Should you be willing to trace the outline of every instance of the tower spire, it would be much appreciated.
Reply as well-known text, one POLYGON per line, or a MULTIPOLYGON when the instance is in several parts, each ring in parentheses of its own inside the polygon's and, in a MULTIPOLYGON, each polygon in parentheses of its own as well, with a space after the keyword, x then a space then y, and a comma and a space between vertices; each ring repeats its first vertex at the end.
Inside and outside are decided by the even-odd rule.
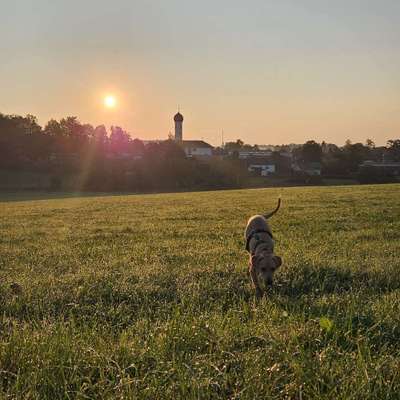
POLYGON ((178 105, 178 113, 174 116, 175 130, 175 141, 182 141, 183 137, 183 117, 179 110, 180 107, 178 105))

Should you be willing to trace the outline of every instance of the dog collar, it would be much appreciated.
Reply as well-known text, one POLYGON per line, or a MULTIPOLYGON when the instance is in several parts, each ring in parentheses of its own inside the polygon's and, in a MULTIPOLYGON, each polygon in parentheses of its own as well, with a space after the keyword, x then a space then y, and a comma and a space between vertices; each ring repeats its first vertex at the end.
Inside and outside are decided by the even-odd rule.
POLYGON ((249 251, 249 247, 251 239, 254 237, 255 237, 258 242, 256 244, 255 248, 256 248, 262 243, 263 243, 258 236, 258 233, 266 233, 272 238, 270 239, 274 239, 272 233, 266 230, 260 229, 252 232, 248 237, 246 243, 246 250, 249 251))

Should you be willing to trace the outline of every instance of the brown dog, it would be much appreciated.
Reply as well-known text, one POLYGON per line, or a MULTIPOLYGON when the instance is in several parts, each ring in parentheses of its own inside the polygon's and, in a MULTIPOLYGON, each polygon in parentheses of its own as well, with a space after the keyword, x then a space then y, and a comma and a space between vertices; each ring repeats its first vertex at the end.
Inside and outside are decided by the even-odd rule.
POLYGON ((255 288, 257 297, 262 296, 262 291, 259 284, 259 277, 262 279, 266 286, 272 286, 274 272, 281 266, 282 262, 281 257, 274 255, 274 242, 272 233, 267 221, 271 217, 279 210, 281 203, 280 197, 276 209, 270 213, 265 215, 256 215, 250 218, 247 224, 245 232, 246 248, 250 255, 250 260, 249 267, 251 278, 255 288))

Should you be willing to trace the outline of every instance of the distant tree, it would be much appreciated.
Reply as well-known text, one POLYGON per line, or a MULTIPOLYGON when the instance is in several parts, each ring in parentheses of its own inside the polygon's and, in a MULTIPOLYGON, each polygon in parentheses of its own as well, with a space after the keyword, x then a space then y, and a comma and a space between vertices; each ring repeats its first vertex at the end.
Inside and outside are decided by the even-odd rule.
MULTIPOLYGON (((52 139, 53 147, 53 151, 64 153, 74 152, 79 153, 85 150, 85 146, 92 140, 101 136, 106 138, 107 134, 105 130, 104 126, 100 126, 95 129, 89 124, 81 124, 77 118, 69 116, 70 117, 63 118, 58 121, 54 119, 50 119, 45 126, 43 130, 44 135, 52 139)), ((32 131, 32 127, 28 129, 32 131)))
POLYGON ((134 154, 136 156, 143 156, 145 151, 145 146, 143 142, 139 139, 135 138, 131 143, 131 148, 132 154, 134 154))
POLYGON ((30 163, 38 161, 46 156, 48 144, 46 141, 41 128, 37 122, 36 117, 28 114, 26 117, 15 115, 6 115, 0 114, 0 165, 11 167, 21 167, 30 163))
POLYGON ((111 128, 111 132, 109 140, 110 144, 110 150, 114 153, 116 154, 127 153, 129 152, 129 148, 130 136, 127 132, 120 127, 118 126, 112 126, 111 128))
POLYGON ((226 142, 224 146, 225 151, 229 153, 229 152, 240 151, 242 148, 244 144, 244 143, 241 139, 237 139, 236 142, 226 142))
POLYGON ((73 117, 69 116, 60 120, 60 125, 62 126, 69 137, 78 141, 86 141, 93 131, 93 127, 89 124, 81 124, 77 117, 73 117))
POLYGON ((387 142, 387 145, 389 157, 395 161, 400 161, 400 139, 392 139, 387 142))
POLYGON ((343 161, 344 157, 342 149, 337 146, 333 144, 325 144, 325 150, 323 153, 322 161, 323 165, 323 175, 329 175, 342 176, 347 174, 347 169, 345 164, 343 161))
POLYGON ((185 152, 179 144, 173 140, 168 140, 158 143, 149 143, 145 148, 145 154, 147 158, 152 160, 153 163, 158 161, 174 159, 179 159, 186 158, 185 152))
POLYGON ((67 136, 67 132, 56 119, 52 119, 47 122, 47 123, 44 128, 44 133, 52 137, 57 138, 65 136, 67 136))
POLYGON ((255 144, 256 145, 245 144, 242 139, 238 139, 234 142, 226 142, 223 146, 223 151, 229 154, 234 158, 238 158, 238 152, 241 151, 259 151, 259 146, 255 144))
POLYGON ((107 151, 109 141, 107 131, 104 125, 99 125, 94 128, 91 132, 90 139, 90 151, 92 156, 98 160, 95 162, 101 162, 101 160, 105 155, 107 151))
POLYGON ((224 148, 219 146, 215 148, 214 147, 213 154, 217 156, 222 156, 226 154, 224 148))
POLYGON ((243 147, 244 143, 241 139, 237 139, 236 143, 239 148, 243 147))
POLYGON ((96 142, 97 143, 102 146, 106 146, 108 142, 108 136, 106 128, 104 125, 100 125, 96 127, 93 132, 93 137, 96 142))
POLYGON ((244 144, 241 148, 242 151, 259 151, 259 149, 258 145, 256 145, 244 144))
POLYGON ((310 140, 305 143, 299 150, 300 156, 302 161, 307 162, 321 162, 322 158, 322 149, 321 145, 316 142, 312 140, 310 140))
POLYGON ((95 129, 91 124, 87 124, 87 123, 82 125, 83 129, 83 135, 85 138, 85 140, 89 140, 89 139, 93 138, 95 130, 95 129))
POLYGON ((368 138, 366 141, 366 146, 371 149, 375 148, 375 144, 373 140, 368 138))
POLYGON ((27 114, 26 117, 21 119, 21 124, 26 134, 31 135, 38 134, 42 133, 42 129, 39 125, 36 117, 30 114, 27 114))
POLYGON ((44 134, 48 137, 51 144, 51 152, 59 155, 67 152, 68 144, 68 133, 65 127, 61 126, 60 122, 54 119, 50 119, 47 123, 44 128, 44 134))
POLYGON ((353 173, 358 170, 360 164, 364 161, 369 159, 371 149, 369 147, 365 146, 361 143, 356 143, 354 144, 349 144, 344 146, 343 153, 344 156, 343 159, 347 167, 348 171, 353 173))
POLYGON ((177 159, 181 159, 186 158, 186 155, 180 144, 172 140, 167 140, 160 143, 161 150, 164 157, 164 159, 170 159, 172 158, 177 159))
POLYGON ((387 147, 393 149, 400 149, 400 139, 391 139, 393 140, 388 140, 387 143, 387 147))
POLYGON ((48 153, 49 143, 44 136, 41 126, 39 125, 36 117, 29 114, 25 118, 20 119, 21 126, 25 133, 21 141, 21 145, 23 149, 24 157, 34 163, 35 162, 47 158, 48 153))
POLYGON ((350 140, 347 140, 345 145, 340 148, 330 144, 330 149, 328 153, 324 154, 323 160, 324 168, 324 173, 328 174, 353 176, 358 170, 363 161, 370 160, 378 160, 382 153, 381 149, 373 147, 373 141, 367 141, 365 146, 361 143, 356 143, 352 144, 350 140))
MULTIPOLYGON (((278 146, 274 146, 274 151, 285 152, 291 152, 296 148, 292 145, 280 145, 278 146)), ((302 146, 298 146, 296 147, 300 147, 302 146)))

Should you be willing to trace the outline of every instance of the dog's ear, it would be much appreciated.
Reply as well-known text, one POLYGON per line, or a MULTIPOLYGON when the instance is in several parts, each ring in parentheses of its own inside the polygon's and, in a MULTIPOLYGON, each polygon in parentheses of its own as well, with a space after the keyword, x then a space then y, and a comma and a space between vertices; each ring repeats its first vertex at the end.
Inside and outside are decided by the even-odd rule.
POLYGON ((274 256, 273 258, 276 266, 276 270, 277 269, 282 265, 282 258, 278 256, 274 256))

